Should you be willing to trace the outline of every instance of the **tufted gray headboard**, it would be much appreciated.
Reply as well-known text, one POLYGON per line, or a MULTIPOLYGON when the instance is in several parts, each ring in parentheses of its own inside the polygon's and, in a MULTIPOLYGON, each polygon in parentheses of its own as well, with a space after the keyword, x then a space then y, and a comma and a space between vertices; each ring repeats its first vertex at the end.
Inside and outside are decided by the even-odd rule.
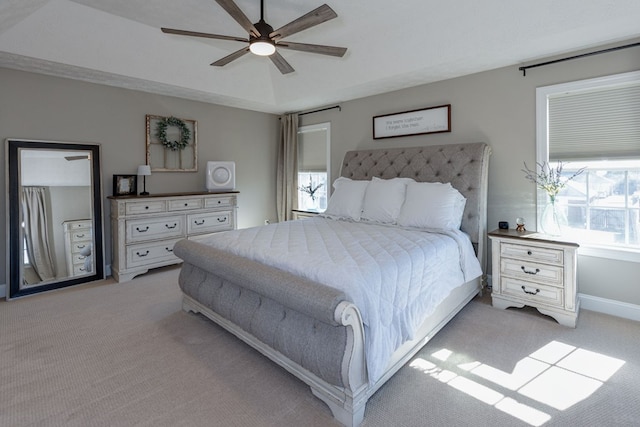
POLYGON ((479 260, 485 265, 486 219, 488 179, 488 167, 491 148, 485 143, 472 143, 468 144, 456 144, 403 148, 361 150, 346 152, 342 166, 341 176, 357 180, 370 180, 373 176, 387 179, 398 177, 409 177, 421 182, 449 182, 467 199, 461 229, 469 235, 476 248, 479 260))

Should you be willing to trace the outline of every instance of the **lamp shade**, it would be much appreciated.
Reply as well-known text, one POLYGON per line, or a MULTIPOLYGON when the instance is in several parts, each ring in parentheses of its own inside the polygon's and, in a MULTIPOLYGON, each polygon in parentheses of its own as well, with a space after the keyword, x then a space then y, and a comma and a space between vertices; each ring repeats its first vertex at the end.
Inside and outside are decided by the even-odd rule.
POLYGON ((140 176, 150 176, 151 174, 151 170, 150 165, 139 165, 138 167, 137 174, 140 176))

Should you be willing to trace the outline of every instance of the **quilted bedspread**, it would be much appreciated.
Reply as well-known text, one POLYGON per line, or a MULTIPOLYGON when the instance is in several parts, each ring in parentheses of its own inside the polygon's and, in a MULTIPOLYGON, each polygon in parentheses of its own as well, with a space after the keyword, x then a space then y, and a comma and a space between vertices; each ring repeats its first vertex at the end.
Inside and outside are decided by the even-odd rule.
POLYGON ((342 290, 361 312, 365 329, 367 368, 370 381, 375 381, 383 374, 391 355, 402 343, 411 338, 420 325, 449 294, 454 288, 481 275, 481 267, 474 254, 470 239, 460 231, 428 232, 363 222, 350 222, 318 217, 214 234, 199 242, 243 256, 327 285, 342 290))

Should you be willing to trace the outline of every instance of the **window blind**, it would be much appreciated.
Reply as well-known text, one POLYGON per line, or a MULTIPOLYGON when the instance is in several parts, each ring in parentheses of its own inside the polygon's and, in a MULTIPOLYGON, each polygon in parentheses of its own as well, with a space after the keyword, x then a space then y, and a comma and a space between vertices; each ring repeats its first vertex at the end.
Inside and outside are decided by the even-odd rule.
POLYGON ((302 132, 298 133, 298 170, 302 172, 308 172, 312 171, 321 172, 326 172, 327 168, 327 139, 326 128, 321 130, 302 132))
POLYGON ((594 90, 553 95, 548 97, 548 121, 549 159, 559 161, 583 160, 626 159, 640 159, 640 81, 631 85, 603 88, 594 90))

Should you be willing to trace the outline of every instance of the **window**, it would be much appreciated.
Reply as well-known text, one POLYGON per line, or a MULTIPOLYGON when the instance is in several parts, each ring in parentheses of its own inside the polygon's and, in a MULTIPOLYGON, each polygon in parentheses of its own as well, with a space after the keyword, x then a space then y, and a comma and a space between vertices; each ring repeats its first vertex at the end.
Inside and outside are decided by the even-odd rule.
POLYGON ((298 209, 303 211, 322 212, 326 209, 330 190, 328 183, 330 158, 330 123, 298 127, 298 209))
MULTIPOLYGON (((544 87, 537 89, 537 162, 548 161, 552 166, 563 161, 563 175, 570 176, 579 168, 586 167, 585 171, 568 183, 556 200, 567 219, 568 227, 565 233, 587 247, 628 251, 630 260, 640 260, 640 222, 640 71, 544 87)), ((538 218, 547 201, 544 191, 538 190, 538 218)))

